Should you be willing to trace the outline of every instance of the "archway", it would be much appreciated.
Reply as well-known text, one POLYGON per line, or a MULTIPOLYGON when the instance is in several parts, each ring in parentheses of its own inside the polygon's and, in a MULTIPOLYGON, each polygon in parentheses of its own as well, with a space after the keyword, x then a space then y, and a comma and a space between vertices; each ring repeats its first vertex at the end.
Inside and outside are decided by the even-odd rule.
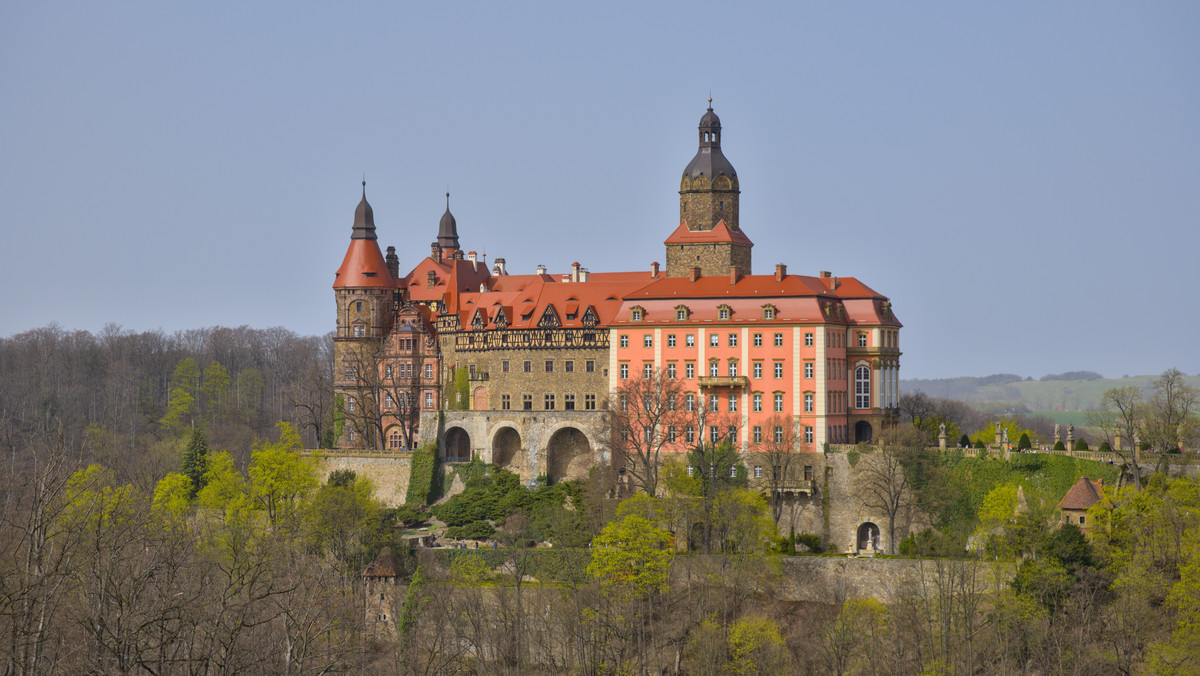
POLYGON ((474 390, 473 395, 472 410, 486 410, 488 407, 488 388, 484 386, 480 386, 474 390))
POLYGON ((444 435, 445 449, 443 453, 443 457, 446 462, 469 462, 471 459, 471 452, 470 439, 468 433, 463 429, 459 427, 455 427, 448 430, 444 435))
POLYGON ((551 436, 546 448, 547 467, 546 474, 551 484, 570 478, 582 478, 591 464, 591 447, 585 434, 579 430, 572 427, 567 427, 557 431, 551 436))
POLYGON ((880 530, 878 526, 871 522, 865 522, 857 529, 857 549, 861 551, 864 550, 869 550, 880 551, 880 530))
POLYGON ((505 427, 496 432, 492 442, 492 462, 499 467, 507 469, 520 475, 524 466, 521 450, 521 438, 519 432, 511 427, 505 427))
POLYGON ((854 430, 855 434, 855 443, 864 443, 869 444, 872 440, 872 427, 868 421, 860 421, 855 424, 854 430))

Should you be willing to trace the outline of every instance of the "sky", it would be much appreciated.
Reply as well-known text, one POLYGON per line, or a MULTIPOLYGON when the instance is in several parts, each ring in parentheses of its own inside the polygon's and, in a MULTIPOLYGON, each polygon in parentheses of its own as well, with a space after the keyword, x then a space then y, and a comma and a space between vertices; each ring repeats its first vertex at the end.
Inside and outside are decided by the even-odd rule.
POLYGON ((664 259, 663 241, 679 223, 677 184, 697 145, 696 127, 710 93, 723 125, 723 150, 740 175, 742 228, 754 242, 754 273, 768 274, 782 261, 793 273, 853 276, 890 298, 900 320, 903 378, 1093 370, 1109 376, 1200 370, 1200 264, 1200 2, 519 3, 0 2, 0 289, 0 337, 51 324, 96 332, 111 322, 133 331, 248 325, 318 336, 334 328, 333 276, 344 255, 364 174, 382 246, 395 245, 406 270, 428 254, 449 190, 463 248, 505 259, 511 272, 567 272, 573 260, 592 271, 637 270, 664 259))

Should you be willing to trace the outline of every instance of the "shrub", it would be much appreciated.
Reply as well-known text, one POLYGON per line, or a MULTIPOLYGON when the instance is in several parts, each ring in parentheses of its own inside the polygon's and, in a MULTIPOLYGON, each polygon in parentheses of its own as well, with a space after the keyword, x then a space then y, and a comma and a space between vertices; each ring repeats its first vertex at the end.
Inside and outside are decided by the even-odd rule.
POLYGON ((462 526, 449 527, 446 532, 446 537, 457 539, 486 539, 492 537, 496 532, 493 526, 487 520, 477 520, 462 526))
POLYGON ((1022 433, 1017 446, 1019 450, 1025 450, 1032 449, 1032 444, 1030 439, 1027 433, 1022 433))
POLYGON ((351 486, 354 482, 356 478, 356 474, 353 470, 345 469, 333 471, 329 476, 327 481, 328 485, 332 486, 345 488, 351 486))
POLYGON ((982 439, 975 441, 974 448, 979 449, 985 449, 986 447, 982 439))
POLYGON ((967 434, 963 434, 959 440, 958 445, 963 448, 969 448, 973 446, 970 439, 967 434))
POLYGON ((1103 452, 1111 452, 1113 450, 1107 441, 1105 441, 1098 447, 1098 451, 1103 452))
POLYGON ((1089 450, 1088 444, 1085 439, 1081 438, 1075 442, 1074 450, 1079 451, 1085 451, 1089 450))
POLYGON ((1066 450, 1064 443, 1060 440, 1054 444, 1053 450, 1057 451, 1061 451, 1066 450))
POLYGON ((801 533, 796 535, 792 538, 795 545, 801 545, 807 548, 809 552, 816 554, 823 553, 823 548, 821 542, 821 538, 817 535, 809 533, 801 533))
POLYGON ((418 525, 424 523, 429 519, 429 515, 424 509, 424 505, 418 505, 406 504, 402 506, 395 508, 393 512, 395 520, 407 527, 418 525))

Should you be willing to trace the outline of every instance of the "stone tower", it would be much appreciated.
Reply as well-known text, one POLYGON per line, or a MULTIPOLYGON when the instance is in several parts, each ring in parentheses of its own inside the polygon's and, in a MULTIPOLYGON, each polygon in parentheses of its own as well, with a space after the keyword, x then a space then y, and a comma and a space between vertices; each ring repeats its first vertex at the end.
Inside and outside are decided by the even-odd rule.
MULTIPOLYGON (((356 209, 350 243, 333 285, 337 315, 337 327, 334 341, 335 353, 334 385, 336 394, 355 398, 358 406, 370 405, 368 386, 377 379, 376 374, 367 372, 374 369, 379 343, 391 328, 397 289, 397 282, 378 245, 372 209, 366 198, 364 181, 362 198, 356 209)), ((369 448, 379 443, 376 439, 348 438, 336 440, 339 447, 369 448)))
POLYGON ((751 241, 741 232, 739 222, 739 184, 735 169, 723 154, 720 146, 721 126, 719 118, 709 105, 698 126, 699 150, 684 170, 680 187, 680 225, 666 242, 667 276, 687 276, 693 267, 699 267, 702 275, 727 275, 734 266, 746 275, 751 273, 751 241))

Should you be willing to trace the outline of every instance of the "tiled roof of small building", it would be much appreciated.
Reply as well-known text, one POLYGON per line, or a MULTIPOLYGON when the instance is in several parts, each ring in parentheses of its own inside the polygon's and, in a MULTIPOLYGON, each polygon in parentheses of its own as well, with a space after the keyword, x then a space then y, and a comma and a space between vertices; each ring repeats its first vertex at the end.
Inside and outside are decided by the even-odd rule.
POLYGON ((398 577, 400 574, 400 566, 398 560, 390 548, 385 546, 379 553, 374 561, 366 567, 362 573, 363 577, 398 577))
POLYGON ((1102 491, 1102 481, 1092 481, 1084 475, 1073 485, 1058 505, 1058 509, 1079 510, 1086 510, 1098 502, 1105 501, 1102 491))

